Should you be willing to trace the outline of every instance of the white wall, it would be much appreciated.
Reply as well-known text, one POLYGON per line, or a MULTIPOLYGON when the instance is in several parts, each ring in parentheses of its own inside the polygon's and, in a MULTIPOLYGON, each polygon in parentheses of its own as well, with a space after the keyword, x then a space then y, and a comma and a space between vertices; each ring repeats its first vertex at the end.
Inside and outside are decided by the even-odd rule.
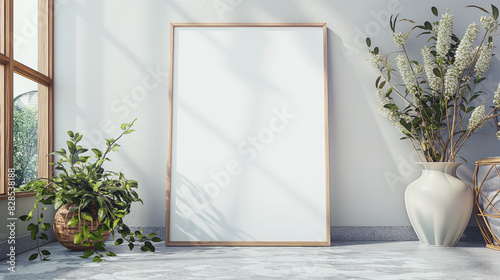
MULTIPOLYGON (((0 212, 0 221, 6 221, 2 225, 3 227, 0 233, 0 242, 3 241, 8 240, 11 233, 9 229, 5 225, 9 225, 10 221, 6 219, 11 217, 7 210, 9 206, 8 204, 8 200, 3 200, 5 201, 0 201, 0 209, 6 209, 0 212)), ((34 197, 28 197, 24 198, 16 198, 15 212, 17 217, 28 214, 33 208, 35 199, 34 197)), ((18 238, 23 235, 30 233, 27 229, 28 224, 37 222, 33 218, 31 221, 25 222, 16 219, 15 226, 15 237, 18 238)), ((44 212, 44 222, 52 223, 55 212, 53 208, 51 207, 44 212)), ((39 212, 42 213, 42 211, 39 212)))
MULTIPOLYGON (((464 8, 471 1, 408 1, 386 0, 341 1, 255 0, 182 0, 175 1, 145 0, 106 0, 78 1, 56 0, 55 27, 55 148, 65 145, 67 130, 81 131, 87 138, 87 142, 104 146, 101 137, 114 137, 120 124, 137 117, 136 132, 123 139, 121 151, 113 156, 114 162, 108 166, 138 180, 145 206, 136 205, 127 221, 134 226, 164 226, 167 152, 167 130, 169 43, 169 22, 326 22, 328 27, 330 143, 331 211, 332 226, 407 226, 409 222, 404 208, 403 195, 406 185, 419 175, 419 168, 414 165, 416 159, 410 145, 402 141, 390 122, 378 115, 374 87, 376 72, 369 66, 364 39, 368 34, 384 53, 395 50, 388 24, 389 13, 401 13, 400 18, 410 18, 418 22, 434 19, 429 8, 435 4, 442 13, 449 6, 456 19, 455 31, 461 37, 467 25, 473 20, 477 22, 481 13, 474 9, 464 8)), ((474 135, 464 152, 471 167, 476 159, 498 154, 497 138, 474 135)), ((500 64, 497 56, 490 71, 490 80, 495 81, 486 85, 485 90, 492 93, 500 79, 498 75, 500 64)), ((489 8, 489 2, 479 1, 474 3, 489 8)), ((483 132, 494 134, 492 128, 486 128, 483 132)))

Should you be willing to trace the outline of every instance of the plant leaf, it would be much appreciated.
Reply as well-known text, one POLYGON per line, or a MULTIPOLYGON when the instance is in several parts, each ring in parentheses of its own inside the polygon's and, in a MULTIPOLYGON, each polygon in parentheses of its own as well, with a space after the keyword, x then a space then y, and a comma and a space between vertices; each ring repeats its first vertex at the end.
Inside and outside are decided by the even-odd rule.
POLYGON ((27 230, 33 231, 31 230, 33 230, 38 227, 36 226, 38 225, 33 224, 35 223, 30 223, 27 228, 27 230))
POLYGON ((31 231, 31 238, 32 240, 36 240, 36 236, 39 231, 39 229, 40 228, 36 227, 32 230, 31 231))
POLYGON ((92 216, 87 212, 82 212, 80 213, 82 217, 82 218, 88 221, 92 222, 93 220, 92 216))
POLYGON ((69 226, 78 226, 79 222, 79 220, 77 216, 73 216, 67 224, 69 226))
POLYGON ((424 24, 425 29, 430 30, 432 30, 432 24, 428 21, 427 20, 424 24))
POLYGON ((439 15, 438 11, 436 7, 432 7, 431 10, 433 15, 438 16, 439 15))
POLYGON ((31 261, 37 258, 38 257, 38 253, 36 253, 32 254, 29 258, 29 261, 31 261))
POLYGON ((42 226, 42 230, 47 231, 49 228, 50 230, 51 225, 48 223, 43 223, 42 226))
POLYGON ((497 20, 499 15, 499 11, 497 7, 493 5, 491 5, 492 9, 492 14, 494 19, 497 20))
POLYGON ((102 156, 102 152, 100 150, 93 148, 92 150, 97 157, 101 157, 102 156))
POLYGON ((124 134, 129 134, 135 131, 134 129, 131 129, 126 131, 125 130, 124 134))
POLYGON ((432 13, 436 16, 438 16, 438 9, 437 8, 433 6, 432 8, 431 6, 431 9, 432 13))
POLYGON ((68 141, 66 142, 68 147, 69 151, 71 154, 75 152, 76 147, 74 143, 70 141, 68 141))
POLYGON ((75 235, 74 240, 74 244, 78 244, 82 243, 83 239, 84 241, 83 233, 81 232, 77 232, 75 235))
POLYGON ((90 240, 103 241, 106 239, 98 232, 91 232, 89 238, 90 240))
POLYGON ((62 206, 63 202, 61 198, 60 197, 56 197, 54 203, 54 207, 55 209, 59 209, 62 206))
POLYGON ((44 233, 41 233, 40 235, 40 239, 43 239, 48 241, 48 235, 44 233))
POLYGON ((117 220, 116 218, 113 222, 113 228, 112 226, 113 229, 117 226, 121 219, 119 217, 117 220))
POLYGON ((481 7, 474 5, 469 5, 465 7, 471 7, 479 9, 483 11, 488 14, 490 13, 485 9, 481 7))
POLYGON ((41 251, 42 255, 48 256, 46 255, 51 255, 51 253, 47 250, 43 250, 41 251))
POLYGON ((109 230, 109 228, 104 224, 102 224, 98 226, 97 231, 97 232, 102 234, 103 233, 109 230))
POLYGON ((81 231, 83 235, 83 238, 86 239, 90 237, 90 233, 88 225, 83 225, 82 227, 82 231, 81 231))
POLYGON ((82 141, 81 140, 83 137, 83 135, 78 135, 78 136, 75 141, 76 142, 82 141))
POLYGON ((440 70, 438 68, 434 68, 433 71, 433 72, 436 76, 441 78, 442 77, 441 74, 440 70))
POLYGON ((146 240, 145 245, 146 247, 150 249, 151 252, 155 252, 155 248, 152 244, 151 242, 147 241, 146 240))
POLYGON ((23 215, 18 218, 22 221, 26 221, 32 218, 30 217, 31 218, 27 218, 30 216, 26 215, 23 215))
POLYGON ((87 258, 94 254, 93 250, 89 249, 87 250, 86 250, 82 256, 79 257, 81 258, 87 258))
POLYGON ((95 241, 93 244, 94 248, 97 250, 102 251, 106 251, 105 246, 105 244, 104 243, 99 241, 95 241))

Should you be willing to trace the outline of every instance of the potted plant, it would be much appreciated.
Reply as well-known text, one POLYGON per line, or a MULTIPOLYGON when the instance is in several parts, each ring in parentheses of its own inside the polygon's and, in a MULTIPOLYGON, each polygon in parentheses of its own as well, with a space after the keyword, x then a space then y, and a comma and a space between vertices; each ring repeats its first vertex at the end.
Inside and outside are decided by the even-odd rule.
POLYGON ((478 131, 489 121, 497 116, 496 110, 500 105, 500 84, 495 94, 494 103, 490 111, 486 112, 485 103, 479 104, 477 98, 489 94, 480 89, 479 85, 486 79, 485 74, 488 70, 492 57, 494 32, 498 29, 498 9, 492 4, 490 12, 483 8, 472 5, 486 13, 480 20, 482 27, 475 23, 469 25, 463 37, 459 37, 453 33, 453 15, 446 13, 440 16, 437 8, 432 6, 431 11, 436 19, 419 24, 407 19, 398 20, 398 15, 390 17, 390 26, 394 43, 399 49, 388 54, 380 54, 378 47, 371 48, 371 39, 367 38, 371 63, 381 73, 375 83, 377 96, 381 106, 379 110, 382 115, 392 121, 397 129, 402 133, 402 138, 411 142, 421 161, 422 176, 407 187, 405 194, 405 202, 410 221, 419 238, 423 243, 431 245, 455 246, 464 231, 471 214, 473 197, 471 188, 464 182, 458 179, 455 172, 460 163, 456 163, 459 153, 471 135, 478 131), (416 59, 410 55, 406 47, 411 34, 418 30, 423 31, 415 37, 423 36, 427 38, 428 45, 421 48, 421 59, 416 59), (406 32, 395 32, 399 22, 406 22, 414 25, 406 32))
POLYGON ((121 133, 116 139, 106 139, 106 148, 104 152, 95 148, 91 149, 93 156, 84 155, 89 150, 79 145, 84 135, 67 131, 70 139, 67 143, 68 152, 63 148, 51 154, 59 159, 53 164, 58 174, 50 178, 43 178, 30 181, 27 185, 20 187, 24 191, 35 191, 36 195, 33 209, 28 214, 20 217, 24 222, 35 218, 35 222, 29 224, 27 228, 31 233, 31 238, 37 241, 38 252, 31 255, 28 259, 33 260, 38 257, 42 260, 47 260, 50 252, 46 250, 40 250, 40 241, 49 239, 44 231, 50 230, 51 224, 43 222, 43 212, 47 207, 40 208, 38 204, 47 205, 53 205, 57 211, 54 221, 54 232, 58 240, 65 246, 73 250, 86 250, 81 257, 87 258, 95 254, 92 261, 99 262, 103 260, 104 253, 108 256, 116 256, 113 252, 106 249, 104 242, 111 232, 114 240, 116 232, 122 236, 116 239, 115 245, 119 245, 126 241, 131 251, 134 247, 134 241, 142 242, 141 250, 154 252, 155 249, 151 242, 160 242, 161 238, 155 237, 156 233, 152 233, 146 236, 140 231, 131 232, 130 228, 124 223, 123 219, 129 212, 133 202, 142 202, 135 190, 139 186, 136 181, 127 179, 123 173, 104 169, 103 165, 110 160, 109 153, 118 150, 120 146, 117 142, 123 136, 133 132, 133 122, 121 124, 121 133))

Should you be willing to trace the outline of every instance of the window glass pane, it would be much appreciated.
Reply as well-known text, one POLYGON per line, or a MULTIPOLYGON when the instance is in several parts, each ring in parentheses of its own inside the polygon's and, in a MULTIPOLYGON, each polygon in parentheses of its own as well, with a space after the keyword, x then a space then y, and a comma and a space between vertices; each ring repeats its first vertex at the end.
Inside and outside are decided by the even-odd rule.
MULTIPOLYGON (((0 101, 0 117, 0 131, 0 159, 2 160, 6 158, 5 148, 4 143, 5 143, 4 138, 5 125, 4 120, 4 112, 5 108, 2 107, 4 103, 0 101)), ((1 63, 0 66, 0 96, 1 100, 4 100, 5 85, 4 82, 4 67, 1 63)), ((5 172, 6 172, 5 168, 1 162, 0 164, 0 177, 2 181, 0 181, 0 194, 4 194, 4 179, 6 175, 5 172)), ((7 190, 5 187, 5 191, 7 190)), ((1 237, 0 240, 1 242, 1 237)))
POLYGON ((14 0, 14 59, 38 71, 38 0, 14 0))
POLYGON ((14 156, 13 160, 15 172, 16 186, 24 185, 31 180, 37 178, 38 168, 38 83, 14 73, 14 103, 13 111, 14 115, 13 134, 13 148, 14 156))
POLYGON ((0 53, 5 53, 5 36, 4 21, 5 13, 4 4, 4 0, 0 0, 0 53))

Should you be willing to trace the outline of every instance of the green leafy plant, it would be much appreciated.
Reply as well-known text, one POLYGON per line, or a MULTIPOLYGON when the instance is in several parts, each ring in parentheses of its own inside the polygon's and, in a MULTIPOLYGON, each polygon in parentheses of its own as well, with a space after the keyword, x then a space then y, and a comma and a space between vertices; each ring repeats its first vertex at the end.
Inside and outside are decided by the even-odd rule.
POLYGON ((93 262, 101 262, 105 256, 115 256, 114 252, 108 251, 104 243, 103 233, 111 231, 114 240, 116 231, 121 236, 114 241, 116 246, 127 242, 131 251, 135 246, 135 242, 143 243, 140 247, 142 251, 154 252, 155 248, 152 243, 162 241, 153 233, 144 236, 142 230, 133 232, 122 220, 129 213, 132 203, 137 202, 143 203, 135 190, 139 186, 136 181, 127 179, 123 173, 106 170, 102 167, 107 161, 111 161, 108 154, 119 149, 118 141, 121 137, 134 131, 132 127, 135 121, 121 125, 122 133, 115 139, 106 139, 106 150, 103 152, 92 147, 93 156, 85 155, 89 150, 79 145, 84 135, 67 131, 70 139, 67 143, 68 152, 63 148, 51 154, 59 158, 56 162, 52 163, 58 172, 56 176, 45 179, 38 179, 31 181, 20 189, 27 191, 36 191, 36 197, 34 207, 28 214, 20 217, 24 222, 36 218, 35 222, 29 224, 27 228, 31 233, 31 238, 37 241, 38 252, 31 255, 28 259, 33 260, 38 257, 42 260, 48 260, 50 252, 46 250, 40 250, 41 241, 49 239, 45 231, 49 230, 52 225, 43 222, 43 212, 48 207, 39 208, 38 204, 47 205, 53 205, 56 210, 66 203, 74 206, 69 211, 77 214, 68 222, 68 226, 81 226, 81 231, 76 233, 74 240, 74 244, 82 244, 88 248, 81 257, 88 258, 94 255, 93 262), (81 222, 93 220, 91 208, 97 209, 97 214, 100 224, 95 232, 90 232, 89 227, 81 222))
POLYGON ((486 113, 484 103, 478 106, 476 98, 489 94, 481 90, 480 84, 486 79, 485 75, 490 66, 493 48, 493 37, 497 35, 499 10, 491 4, 491 12, 474 5, 467 7, 478 8, 487 14, 480 18, 482 29, 475 23, 470 24, 461 39, 453 33, 453 16, 445 12, 440 19, 437 7, 431 7, 432 14, 437 18, 433 21, 425 21, 422 25, 408 19, 398 19, 398 15, 390 17, 390 26, 394 42, 399 50, 386 54, 380 54, 379 46, 372 48, 371 38, 366 38, 372 65, 379 70, 380 76, 376 79, 375 86, 381 107, 379 111, 385 117, 391 120, 399 131, 403 134, 403 139, 408 139, 415 149, 421 161, 434 162, 454 162, 463 146, 472 134, 476 132, 492 119, 498 118, 497 109, 500 105, 500 84, 495 93, 493 105, 490 111, 486 113), (409 36, 416 30, 423 31, 415 37, 425 36, 429 45, 421 49, 422 60, 412 59, 407 51, 409 36), (397 24, 403 21, 415 25, 406 32, 396 32, 397 24), (393 55, 397 55, 394 68, 393 55), (479 44, 475 46, 479 34, 479 44))

